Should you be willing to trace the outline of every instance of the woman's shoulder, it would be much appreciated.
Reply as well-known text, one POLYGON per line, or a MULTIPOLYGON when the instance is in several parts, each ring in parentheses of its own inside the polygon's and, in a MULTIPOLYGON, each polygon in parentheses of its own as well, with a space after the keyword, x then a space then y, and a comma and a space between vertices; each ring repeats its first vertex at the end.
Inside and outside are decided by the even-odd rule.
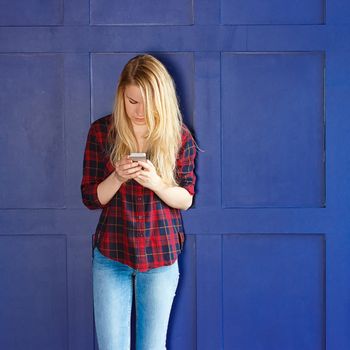
POLYGON ((99 141, 104 142, 106 138, 108 133, 108 129, 110 124, 112 115, 110 114, 97 119, 91 123, 89 133, 95 136, 99 141))
POLYGON ((192 133, 189 127, 183 122, 182 121, 181 128, 181 132, 182 136, 186 136, 187 137, 192 136, 192 133))
POLYGON ((196 152, 195 147, 196 149, 196 142, 192 134, 190 127, 189 127, 184 123, 182 123, 181 128, 181 145, 177 154, 177 159, 178 159, 182 157, 187 156, 196 152))
POLYGON ((91 128, 99 129, 100 128, 108 128, 108 127, 110 123, 112 118, 112 114, 107 114, 109 115, 106 115, 97 119, 91 123, 91 128))
POLYGON ((182 143, 183 145, 187 143, 189 141, 193 142, 194 140, 193 135, 190 128, 183 122, 182 121, 181 129, 182 143))

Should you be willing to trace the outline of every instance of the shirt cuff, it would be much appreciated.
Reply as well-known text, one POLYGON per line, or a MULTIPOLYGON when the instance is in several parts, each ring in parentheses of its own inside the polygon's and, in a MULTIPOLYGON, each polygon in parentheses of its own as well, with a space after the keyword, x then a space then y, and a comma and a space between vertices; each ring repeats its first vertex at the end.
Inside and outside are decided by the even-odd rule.
POLYGON ((90 190, 92 192, 90 192, 92 199, 93 203, 95 204, 96 208, 102 208, 102 209, 108 206, 108 203, 104 204, 102 204, 99 200, 97 193, 97 188, 99 184, 100 183, 97 183, 93 184, 90 190))
POLYGON ((194 185, 193 184, 190 184, 182 186, 184 188, 192 195, 196 194, 195 193, 194 185))

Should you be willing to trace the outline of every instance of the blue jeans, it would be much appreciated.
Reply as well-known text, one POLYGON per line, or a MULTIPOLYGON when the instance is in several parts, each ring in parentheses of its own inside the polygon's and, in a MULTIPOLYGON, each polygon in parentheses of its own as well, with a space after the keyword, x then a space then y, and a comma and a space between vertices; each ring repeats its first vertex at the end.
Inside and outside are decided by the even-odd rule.
POLYGON ((146 272, 140 272, 126 265, 106 257, 95 247, 93 253, 93 261, 92 265, 93 275, 93 296, 96 333, 99 350, 130 350, 130 328, 133 293, 135 289, 136 325, 136 350, 166 350, 166 337, 170 313, 179 278, 178 261, 171 265, 152 269, 146 272))

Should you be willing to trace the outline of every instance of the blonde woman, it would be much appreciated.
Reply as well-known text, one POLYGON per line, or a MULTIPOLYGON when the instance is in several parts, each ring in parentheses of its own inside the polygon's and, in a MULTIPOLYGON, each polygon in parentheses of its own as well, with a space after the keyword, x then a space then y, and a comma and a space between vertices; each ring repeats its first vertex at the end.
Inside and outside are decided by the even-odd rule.
POLYGON ((196 154, 196 144, 180 113, 174 82, 163 64, 151 55, 146 54, 136 56, 127 62, 118 81, 113 113, 97 120, 90 127, 85 148, 81 189, 83 203, 90 209, 103 209, 93 238, 93 259, 92 264, 94 313, 97 338, 99 350, 130 350, 130 328, 132 301, 135 294, 136 320, 136 350, 166 350, 166 337, 170 313, 179 278, 178 256, 182 250, 185 237, 180 210, 187 210, 192 204, 196 179, 194 172, 194 162, 196 154), (147 161, 132 161, 129 156, 131 152, 142 152, 147 154, 147 161))

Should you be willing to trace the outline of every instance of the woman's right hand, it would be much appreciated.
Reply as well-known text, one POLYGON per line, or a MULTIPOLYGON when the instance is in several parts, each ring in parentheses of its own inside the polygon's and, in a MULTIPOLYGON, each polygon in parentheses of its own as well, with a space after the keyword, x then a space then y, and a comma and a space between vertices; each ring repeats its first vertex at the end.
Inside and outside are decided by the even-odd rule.
POLYGON ((115 175, 120 182, 123 183, 130 179, 134 178, 138 176, 142 168, 142 166, 137 164, 139 163, 138 162, 134 162, 130 159, 128 155, 124 155, 122 159, 115 163, 115 175))

